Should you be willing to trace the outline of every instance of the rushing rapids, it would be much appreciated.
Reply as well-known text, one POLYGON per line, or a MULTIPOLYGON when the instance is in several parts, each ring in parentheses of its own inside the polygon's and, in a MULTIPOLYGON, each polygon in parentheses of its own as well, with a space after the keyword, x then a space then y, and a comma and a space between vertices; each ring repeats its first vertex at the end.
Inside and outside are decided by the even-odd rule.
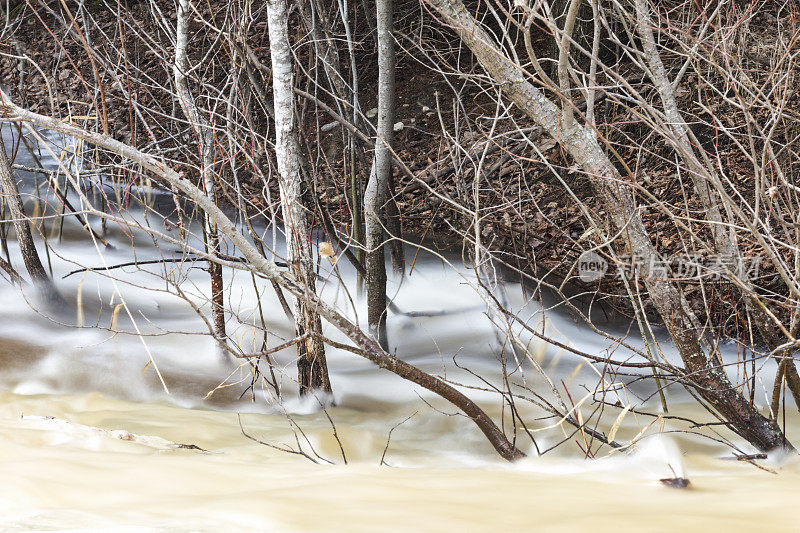
MULTIPOLYGON (((614 430, 618 442, 637 444, 614 454, 606 447, 594 458, 586 458, 579 445, 566 444, 539 458, 529 440, 518 437, 529 457, 510 466, 499 459, 477 429, 448 404, 345 351, 328 350, 336 406, 321 411, 315 401, 297 399, 292 348, 273 355, 284 399, 278 403, 271 388, 253 380, 250 365, 221 355, 196 312, 161 277, 177 285, 203 310, 207 279, 199 264, 157 264, 104 271, 105 266, 154 258, 171 253, 110 223, 106 235, 115 248, 88 247, 84 230, 68 219, 59 232, 45 220, 44 229, 52 249, 46 261, 67 304, 59 309, 39 309, 34 292, 0 283, 0 456, 5 481, 0 488, 0 527, 5 529, 96 528, 128 526, 133 530, 215 530, 234 527, 278 530, 491 529, 555 528, 565 523, 606 531, 623 527, 785 526, 794 522, 788 511, 800 478, 798 459, 777 454, 757 463, 733 460, 730 448, 714 440, 673 431, 670 420, 629 413, 614 430), (665 478, 690 478, 690 490, 676 491, 658 482, 665 478)), ((395 305, 403 311, 435 311, 427 316, 395 315, 389 322, 389 339, 402 358, 460 385, 498 421, 508 416, 494 392, 484 390, 477 375, 495 384, 501 380, 497 339, 474 283, 474 274, 455 257, 438 257, 422 251, 407 279, 389 284, 395 305)), ((235 314, 229 337, 244 351, 258 351, 263 337, 250 326, 259 316, 251 278, 244 272, 227 272, 226 289, 235 314)), ((556 382, 596 382, 597 371, 564 351, 537 344, 537 360, 556 382)), ((585 352, 604 354, 609 344, 558 309, 547 312, 547 333, 585 352)), ((346 308, 355 290, 355 273, 342 262, 335 270, 322 261, 319 290, 323 298, 346 308)), ((294 335, 274 294, 261 288, 260 302, 271 347, 294 335)), ((557 443, 566 434, 531 406, 521 405, 541 451, 557 443)), ((709 416, 678 388, 668 389, 670 414, 701 420, 709 416)), ((519 286, 507 285, 512 306, 536 319, 542 308, 526 304, 519 286)), ((658 413, 658 398, 648 389, 644 406, 623 390, 619 399, 658 413)), ((150 209, 171 201, 154 191, 135 191, 150 209)), ((610 432, 619 412, 617 408, 598 418, 598 430, 610 432)), ((546 385, 527 363, 523 382, 532 389, 546 385)), ((35 177, 24 173, 28 204, 33 204, 35 177)), ((147 210, 131 207, 129 216, 147 224, 147 210)), ((352 318, 365 317, 363 305, 357 302, 352 318)), ((326 335, 343 342, 344 338, 326 326, 326 335)), ((31 165, 23 149, 15 162, 31 165)), ((41 153, 46 168, 56 164, 41 153)), ((755 400, 766 402, 763 389, 755 400)))

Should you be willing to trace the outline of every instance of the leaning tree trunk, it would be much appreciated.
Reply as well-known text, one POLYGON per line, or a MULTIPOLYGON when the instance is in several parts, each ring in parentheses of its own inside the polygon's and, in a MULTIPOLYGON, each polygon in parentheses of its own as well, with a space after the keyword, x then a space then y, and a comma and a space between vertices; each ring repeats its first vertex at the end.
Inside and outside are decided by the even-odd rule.
MULTIPOLYGON (((175 61, 174 74, 178 100, 185 116, 190 122, 197 141, 200 158, 202 182, 206 193, 212 200, 216 200, 216 185, 214 179, 214 149, 212 132, 207 120, 200 113, 189 89, 186 74, 189 70, 188 49, 188 24, 190 16, 190 0, 179 0, 177 15, 175 61)), ((214 333, 218 340, 224 344, 227 338, 224 305, 224 289, 221 264, 209 260, 209 271, 211 282, 211 296, 214 333)), ((210 256, 219 257, 219 237, 216 225, 210 218, 204 217, 206 244, 210 256)))
MULTIPOLYGON (((733 260, 733 274, 740 277, 745 271, 742 255, 736 244, 734 225, 723 220, 715 192, 725 194, 712 166, 701 161, 689 136, 689 128, 678 107, 673 84, 669 79, 657 47, 653 29, 658 29, 650 15, 650 7, 646 0, 635 0, 637 30, 640 36, 645 60, 649 68, 649 74, 659 94, 672 137, 672 145, 687 167, 698 197, 702 203, 716 252, 733 260)), ((776 322, 756 296, 752 283, 745 275, 737 282, 748 313, 769 350, 773 352, 790 339, 783 336, 776 326, 776 322)), ((788 350, 775 355, 780 367, 778 382, 785 379, 796 403, 800 409, 800 376, 788 350)), ((776 418, 776 410, 772 408, 772 417, 776 418)))
POLYGON ((377 136, 375 146, 375 160, 364 198, 365 209, 367 258, 366 262, 367 278, 368 325, 370 331, 384 349, 388 349, 388 340, 386 328, 386 280, 384 244, 385 240, 386 203, 392 166, 392 157, 390 149, 392 141, 395 113, 395 59, 393 29, 393 0, 377 0, 378 79, 378 117, 377 136))
MULTIPOLYGON (((295 127, 292 62, 288 33, 288 13, 286 0, 267 0, 268 27, 273 77, 273 91, 276 137, 275 143, 282 211, 287 245, 287 261, 292 275, 307 294, 315 294, 315 278, 310 242, 310 235, 304 202, 303 187, 295 127)), ((295 305, 295 328, 298 336, 310 334, 306 341, 299 343, 298 376, 301 396, 317 390, 330 393, 331 389, 321 332, 321 322, 319 316, 304 298, 297 297, 295 305)))
POLYGON ((9 209, 23 261, 33 283, 46 301, 53 303, 62 303, 61 298, 53 283, 42 264, 35 247, 30 228, 24 213, 23 206, 13 175, 6 151, 5 143, 0 132, 0 191, 5 198, 5 202, 9 209))
POLYGON ((515 104, 565 149, 589 178, 599 198, 603 203, 613 222, 622 233, 628 247, 643 258, 641 272, 651 300, 666 326, 686 368, 685 381, 728 422, 731 428, 759 449, 766 450, 789 445, 779 427, 760 413, 734 387, 725 373, 705 352, 700 337, 700 325, 680 292, 671 282, 660 280, 651 275, 649 265, 655 265, 658 254, 646 231, 629 188, 599 144, 594 133, 573 120, 567 127, 562 123, 558 108, 525 78, 520 68, 511 61, 459 0, 428 0, 447 24, 457 32, 462 40, 472 51, 485 70, 515 104))

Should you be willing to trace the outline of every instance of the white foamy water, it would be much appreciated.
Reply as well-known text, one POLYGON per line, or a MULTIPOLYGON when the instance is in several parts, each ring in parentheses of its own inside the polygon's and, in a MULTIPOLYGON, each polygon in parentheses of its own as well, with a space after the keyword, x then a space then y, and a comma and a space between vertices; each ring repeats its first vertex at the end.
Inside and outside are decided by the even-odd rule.
MULTIPOLYGON (((611 454, 606 447, 592 460, 580 451, 586 437, 578 433, 553 453, 507 465, 497 456, 478 429, 446 402, 346 351, 327 349, 336 405, 323 414, 314 402, 297 399, 293 350, 273 356, 285 401, 279 404, 263 381, 250 388, 252 372, 247 363, 221 358, 202 318, 176 292, 176 285, 208 318, 209 281, 201 263, 150 265, 103 272, 103 266, 176 256, 177 248, 109 224, 106 236, 116 249, 95 248, 73 218, 66 221, 60 238, 45 226, 52 249, 49 260, 41 254, 67 304, 62 309, 42 309, 34 292, 0 282, 0 436, 0 526, 6 530, 51 529, 215 531, 238 528, 287 531, 466 530, 557 528, 566 524, 596 529, 752 526, 768 523, 778 528, 788 525, 789 501, 798 486, 800 471, 794 458, 775 457, 766 463, 777 475, 742 462, 719 459, 731 451, 715 441, 671 432, 680 424, 630 412, 622 421, 616 436, 621 443, 642 436, 633 450, 611 454), (659 485, 659 478, 689 476, 695 489, 681 492, 659 485), (323 464, 247 439, 241 431, 269 445, 303 451, 323 464), (86 265, 96 270, 63 276, 86 265)), ((454 254, 442 259, 409 246, 409 265, 416 258, 412 273, 403 280, 391 279, 389 293, 402 312, 449 312, 438 316, 389 315, 389 340, 399 357, 459 384, 486 389, 477 374, 494 386, 501 385, 500 347, 470 269, 454 254)), ((259 351, 262 341, 260 303, 270 348, 294 337, 271 286, 226 268, 226 297, 230 307, 228 333, 243 351, 259 351)), ((530 350, 560 389, 567 385, 576 404, 588 393, 580 384, 594 385, 602 368, 593 369, 574 355, 531 341, 530 350)), ((318 290, 324 299, 364 325, 365 303, 358 297, 354 272, 342 258, 336 271, 322 261, 318 290)), ((610 345, 561 309, 546 312, 545 331, 558 340, 588 353, 607 355, 610 345)), ((569 435, 529 404, 520 401, 517 407, 543 450, 569 435)), ((654 413, 660 410, 652 385, 637 383, 633 375, 613 398, 654 413)), ((704 421, 710 417, 673 386, 666 392, 671 413, 704 421)), ((506 285, 510 304, 534 325, 542 323, 540 304, 525 301, 519 285, 506 285)), ((497 421, 511 422, 497 394, 462 386, 497 421)), ((550 391, 528 362, 513 376, 517 382, 546 396, 550 391)), ((597 419, 598 430, 609 433, 620 409, 610 409, 597 419)), ((129 216, 141 222, 159 223, 157 216, 146 217, 133 201, 129 216)), ((171 198, 152 194, 154 205, 169 209, 171 198)), ((344 343, 344 336, 326 324, 324 335, 344 343)), ((517 443, 528 453, 536 450, 520 433, 517 443)), ((611 350, 616 361, 630 357, 623 349, 611 350)), ((14 264, 21 267, 13 239, 9 241, 14 264)), ((592 402, 584 401, 580 416, 590 416, 592 402)), ((27 180, 28 208, 32 208, 31 180, 27 180)))

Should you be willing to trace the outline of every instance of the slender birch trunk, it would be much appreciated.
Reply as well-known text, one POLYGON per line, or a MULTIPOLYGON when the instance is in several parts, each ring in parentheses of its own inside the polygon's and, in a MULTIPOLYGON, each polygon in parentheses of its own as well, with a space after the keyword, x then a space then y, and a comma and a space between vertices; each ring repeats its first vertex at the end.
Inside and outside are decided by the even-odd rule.
MULTIPOLYGON (((550 4, 551 14, 556 25, 566 33, 566 41, 570 43, 570 47, 574 49, 571 44, 572 40, 586 50, 592 50, 591 37, 594 30, 594 22, 590 3, 583 0, 553 0, 550 4), (573 16, 570 18, 570 10, 574 10, 573 16)), ((564 35, 556 34, 551 43, 551 50, 550 55, 553 60, 550 70, 552 79, 557 80, 562 67, 560 60, 565 43, 564 35)), ((576 50, 573 56, 576 63, 583 71, 588 72, 590 63, 588 56, 576 50)))
POLYGON ((375 160, 364 198, 366 223, 368 324, 370 331, 384 349, 388 349, 388 340, 386 328, 386 281, 385 254, 384 249, 387 194, 392 167, 391 147, 395 114, 395 58, 393 28, 393 0, 377 0, 376 5, 377 10, 378 72, 378 117, 377 136, 375 146, 375 160))
MULTIPOLYGON (((282 209, 287 245, 287 260, 292 276, 307 294, 315 294, 315 274, 313 268, 309 227, 307 219, 295 126, 292 61, 288 32, 288 10, 286 0, 267 0, 268 27, 273 77, 273 100, 275 115, 276 153, 282 209)), ((305 342, 298 343, 298 376, 301 395, 309 394, 316 390, 331 393, 331 388, 325 356, 324 344, 320 337, 322 331, 320 318, 315 309, 309 306, 307 299, 296 297, 294 318, 297 336, 312 334, 305 342)))
MULTIPOLYGON (((201 167, 201 177, 205 192, 212 200, 216 202, 216 186, 214 178, 214 151, 212 131, 208 122, 200 113, 189 89, 186 75, 189 70, 188 49, 188 25, 191 9, 189 0, 180 0, 178 4, 177 19, 174 76, 178 100, 185 116, 190 122, 197 140, 201 167)), ((215 336, 223 343, 227 340, 224 304, 224 288, 221 265, 210 260, 209 271, 211 281, 212 311, 215 336)), ((204 228, 208 252, 213 258, 219 255, 219 237, 217 227, 213 220, 204 217, 204 228)))

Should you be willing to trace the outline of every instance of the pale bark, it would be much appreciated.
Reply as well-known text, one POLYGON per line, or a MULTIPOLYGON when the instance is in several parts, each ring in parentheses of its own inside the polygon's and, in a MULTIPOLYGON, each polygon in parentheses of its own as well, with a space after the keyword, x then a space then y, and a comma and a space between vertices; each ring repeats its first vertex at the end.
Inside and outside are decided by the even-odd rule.
MULTIPOLYGON (((292 61, 288 33, 288 13, 286 0, 268 0, 267 5, 268 25, 273 78, 273 105, 275 113, 276 140, 275 144, 281 202, 287 246, 287 262, 293 275, 306 294, 315 294, 315 278, 310 241, 311 237, 307 219, 295 124, 292 61)), ((321 338, 321 321, 316 311, 308 305, 306 298, 296 297, 294 316, 297 336, 309 334, 307 341, 298 344, 298 377, 301 394, 309 394, 316 390, 331 393, 331 388, 326 361, 324 344, 321 338)))
MULTIPOLYGON (((206 119, 199 111, 189 88, 186 75, 189 70, 188 47, 188 25, 191 12, 190 0, 179 0, 177 14, 175 60, 174 75, 178 101, 184 114, 191 124, 197 142, 200 159, 200 173, 205 192, 212 201, 216 201, 216 186, 214 178, 214 150, 211 126, 206 119)), ((224 305, 224 288, 221 265, 212 261, 208 263, 211 283, 211 293, 212 311, 215 336, 224 344, 227 338, 224 305)), ((206 244, 210 255, 216 257, 219 253, 219 235, 214 221, 205 216, 206 244)))
MULTIPOLYGON (((570 46, 573 41, 587 51, 591 49, 591 36, 593 32, 594 21, 589 3, 585 0, 551 0, 550 8, 553 19, 558 29, 562 30, 561 34, 554 32, 554 37, 551 42, 551 56, 554 61, 550 70, 554 79, 558 80, 561 75, 562 68, 567 72, 570 54, 568 48, 565 55, 565 46, 570 46), (562 66, 562 59, 567 59, 566 65, 562 66)), ((574 51, 574 61, 586 72, 590 63, 587 55, 579 51, 574 51)))
POLYGON ((558 108, 525 78, 520 68, 510 61, 485 30, 459 0, 427 0, 472 51, 482 66, 515 105, 538 124, 549 135, 558 142, 590 179, 598 197, 603 203, 616 227, 623 232, 623 239, 631 251, 639 254, 643 259, 640 271, 653 303, 662 318, 685 365, 687 382, 729 423, 734 430, 758 448, 764 450, 787 445, 780 428, 752 407, 733 386, 727 376, 705 352, 701 340, 701 327, 683 296, 673 284, 651 275, 650 266, 656 264, 658 254, 648 235, 637 210, 634 198, 626 184, 627 179, 621 176, 601 147, 592 131, 574 122, 567 128, 563 127, 558 108))
POLYGON ((375 160, 364 197, 366 228, 366 239, 367 257, 366 261, 367 279, 368 322, 370 330, 384 349, 388 349, 388 340, 386 328, 386 281, 385 254, 384 250, 386 221, 386 207, 392 163, 391 148, 395 115, 395 59, 393 29, 393 0, 377 0, 378 86, 378 115, 377 136, 375 144, 375 160))

